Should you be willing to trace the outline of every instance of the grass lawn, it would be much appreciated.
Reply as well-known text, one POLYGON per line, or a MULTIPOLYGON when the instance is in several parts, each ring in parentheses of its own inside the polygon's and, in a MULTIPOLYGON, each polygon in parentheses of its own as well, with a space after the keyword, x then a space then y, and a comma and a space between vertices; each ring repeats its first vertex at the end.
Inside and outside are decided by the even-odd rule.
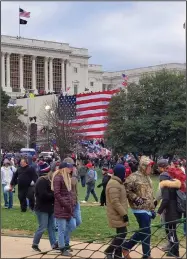
MULTIPOLYGON (((85 206, 85 205, 81 207, 82 217, 83 222, 81 226, 74 231, 72 235, 72 239, 77 240, 85 240, 83 241, 89 240, 98 239, 98 241, 102 241, 103 239, 107 239, 108 236, 115 234, 114 230, 109 228, 106 215, 106 211, 105 207, 93 206, 85 206)), ((22 234, 33 235, 37 227, 37 223, 35 215, 29 211, 25 213, 20 213, 19 203, 16 192, 14 196, 14 203, 15 205, 13 210, 9 210, 2 208, 2 222, 1 229, 2 227, 2 232, 6 233, 8 231, 13 231, 14 234, 22 234)), ((130 220, 128 230, 129 231, 137 229, 137 224, 136 220, 134 216, 129 209, 129 216, 130 220)), ((159 242, 160 238, 164 233, 163 229, 159 229, 152 238, 152 242, 159 242)), ((79 194, 80 200, 84 200, 86 188, 82 188, 79 183, 79 194)), ((158 185, 158 176, 153 176, 152 178, 155 192, 158 185)), ((151 223, 156 224, 160 224, 160 218, 158 217, 151 223)), ((101 172, 98 172, 98 184, 101 180, 101 172)), ((100 196, 101 189, 96 188, 97 195, 100 196)), ((3 206, 3 197, 1 193, 1 203, 3 206)), ((91 196, 89 202, 95 201, 91 196)), ((156 230, 158 228, 153 228, 152 231, 156 230)), ((133 234, 131 232, 129 235, 133 234)))

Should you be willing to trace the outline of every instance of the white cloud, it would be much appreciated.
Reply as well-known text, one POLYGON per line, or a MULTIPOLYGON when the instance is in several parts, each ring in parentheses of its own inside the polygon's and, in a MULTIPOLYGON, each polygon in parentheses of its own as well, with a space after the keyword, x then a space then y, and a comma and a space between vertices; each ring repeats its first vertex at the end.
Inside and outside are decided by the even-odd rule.
MULTIPOLYGON (((67 26, 63 23, 59 24, 59 20, 54 21, 60 16, 65 17, 71 14, 71 9, 74 8, 73 3, 68 2, 39 2, 31 3, 28 2, 21 6, 32 13, 33 19, 29 21, 28 28, 24 29, 24 33, 29 37, 37 36, 37 38, 67 42, 76 47, 83 47, 88 48, 91 55, 94 55, 91 61, 103 64, 104 68, 112 70, 140 67, 145 66, 149 66, 161 63, 178 62, 185 63, 185 32, 183 28, 183 24, 186 16, 185 11, 185 2, 131 2, 129 7, 126 6, 127 2, 124 2, 124 8, 120 4, 119 9, 111 10, 107 9, 99 10, 99 1, 98 4, 98 14, 96 11, 88 15, 84 9, 82 15, 87 18, 85 23, 80 25, 81 21, 77 20, 76 26, 67 26), (50 21, 53 21, 53 28, 49 27, 50 21)), ((10 9, 10 3, 2 3, 2 33, 15 34, 15 24, 18 18, 13 18, 10 22, 6 15, 10 12, 12 17, 16 16, 13 2, 10 9)))

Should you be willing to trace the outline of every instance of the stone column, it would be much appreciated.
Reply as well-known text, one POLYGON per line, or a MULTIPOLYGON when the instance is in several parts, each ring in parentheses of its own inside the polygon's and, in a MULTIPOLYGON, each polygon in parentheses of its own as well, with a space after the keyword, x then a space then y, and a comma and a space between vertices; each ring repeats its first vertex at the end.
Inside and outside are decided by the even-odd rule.
POLYGON ((12 92, 12 89, 10 85, 10 53, 7 53, 6 62, 6 91, 8 92, 12 92))
POLYGON ((2 88, 4 91, 6 87, 5 84, 5 53, 2 52, 1 55, 1 82, 2 88))
POLYGON ((49 91, 52 92, 53 92, 53 58, 50 57, 49 62, 49 91))
POLYGON ((33 93, 37 94, 38 92, 36 86, 36 56, 32 56, 32 87, 33 93))
POLYGON ((61 90, 64 91, 65 91, 65 79, 64 66, 64 61, 62 58, 61 63, 61 90))
POLYGON ((71 71, 71 67, 72 69, 70 61, 68 59, 66 62, 66 91, 70 86, 71 91, 72 89, 71 90, 72 86, 72 83, 71 78, 72 80, 71 71))
POLYGON ((48 83, 48 57, 45 57, 44 69, 45 79, 45 92, 48 93, 49 92, 48 83))
POLYGON ((23 86, 23 59, 24 55, 20 54, 20 56, 18 57, 20 57, 19 61, 20 71, 20 88, 22 94, 23 92, 24 94, 25 90, 23 86))

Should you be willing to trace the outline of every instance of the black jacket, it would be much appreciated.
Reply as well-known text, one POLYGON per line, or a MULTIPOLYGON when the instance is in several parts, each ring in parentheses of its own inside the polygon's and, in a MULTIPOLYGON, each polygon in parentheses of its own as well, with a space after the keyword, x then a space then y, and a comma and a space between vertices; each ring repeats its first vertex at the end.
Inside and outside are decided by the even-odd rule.
POLYGON ((173 221, 178 220, 180 219, 182 215, 177 210, 177 197, 176 190, 180 189, 181 183, 179 180, 164 180, 160 182, 160 185, 162 197, 162 201, 160 206, 158 210, 158 213, 161 214, 164 212, 165 218, 165 222, 173 221))
POLYGON ((37 181, 35 187, 35 198, 36 196, 35 210, 38 211, 47 213, 51 214, 54 213, 54 194, 52 190, 51 189, 51 182, 47 179, 43 177, 40 177, 37 181))
POLYGON ((112 176, 110 176, 106 174, 106 175, 103 176, 102 183, 97 186, 100 187, 102 186, 104 190, 105 189, 106 189, 107 184, 111 177, 112 176))
POLYGON ((18 184, 18 189, 25 189, 29 188, 30 185, 32 181, 35 183, 36 183, 38 177, 36 172, 34 168, 29 166, 23 167, 19 167, 15 173, 14 174, 10 184, 11 185, 16 186, 14 185, 18 184))

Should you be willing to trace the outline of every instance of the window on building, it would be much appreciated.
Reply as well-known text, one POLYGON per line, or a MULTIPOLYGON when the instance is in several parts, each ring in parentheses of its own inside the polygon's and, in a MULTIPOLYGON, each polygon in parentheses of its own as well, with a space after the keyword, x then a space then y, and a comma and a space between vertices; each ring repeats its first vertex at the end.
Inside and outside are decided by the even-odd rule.
POLYGON ((102 90, 105 91, 106 91, 106 84, 103 84, 102 86, 102 90))
POLYGON ((78 94, 78 85, 74 85, 74 95, 78 94))
POLYGON ((76 67, 74 67, 74 73, 78 73, 78 68, 76 67))
POLYGON ((40 92, 45 90, 45 80, 44 65, 44 57, 38 57, 40 56, 36 57, 36 87, 39 93, 40 93, 40 92))
POLYGON ((94 86, 94 82, 90 82, 90 86, 94 87, 92 86, 94 86))
POLYGON ((20 70, 19 59, 19 55, 17 54, 11 54, 10 57, 10 86, 12 87, 12 91, 15 92, 19 92, 20 90, 20 70))
POLYGON ((32 89, 32 56, 26 55, 24 55, 23 60, 23 87, 27 90, 32 89))
POLYGON ((107 87, 107 90, 112 90, 112 85, 110 83, 107 87))
POLYGON ((56 58, 54 59, 53 60, 53 90, 58 93, 60 93, 61 89, 62 82, 62 78, 61 73, 62 73, 61 66, 61 60, 56 58))

